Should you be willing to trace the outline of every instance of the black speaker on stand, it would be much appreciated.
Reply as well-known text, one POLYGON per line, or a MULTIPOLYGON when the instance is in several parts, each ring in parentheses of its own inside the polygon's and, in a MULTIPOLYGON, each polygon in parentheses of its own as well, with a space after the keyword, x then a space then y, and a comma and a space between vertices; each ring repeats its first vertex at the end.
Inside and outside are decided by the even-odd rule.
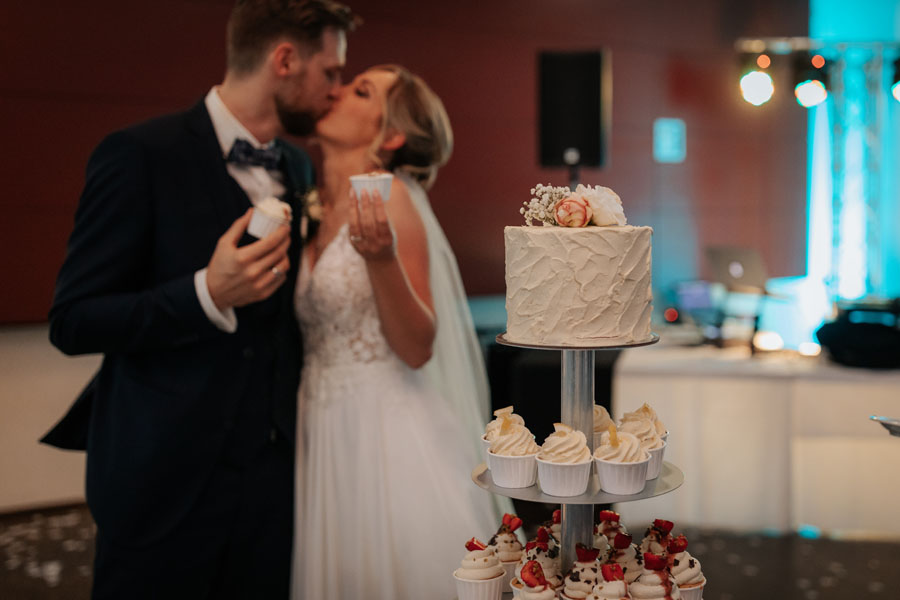
POLYGON ((540 52, 538 58, 538 96, 539 146, 540 165, 546 167, 569 167, 570 186, 573 190, 578 183, 580 167, 601 167, 608 163, 608 140, 611 123, 612 95, 611 60, 609 52, 595 50, 575 52, 540 52))

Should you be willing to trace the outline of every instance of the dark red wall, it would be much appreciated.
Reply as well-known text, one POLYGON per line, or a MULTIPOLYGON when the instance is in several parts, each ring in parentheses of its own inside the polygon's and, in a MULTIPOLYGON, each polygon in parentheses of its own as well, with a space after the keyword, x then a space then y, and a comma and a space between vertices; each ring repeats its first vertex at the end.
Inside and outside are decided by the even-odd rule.
MULTIPOLYGON (((610 186, 622 196, 629 222, 655 226, 655 266, 670 279, 704 275, 703 246, 726 243, 760 247, 773 275, 795 275, 803 272, 805 236, 806 116, 786 91, 789 74, 776 75, 781 94, 760 109, 739 100, 733 41, 740 36, 806 35, 808 16, 807 2, 770 0, 738 3, 725 0, 694 0, 688 3, 663 0, 463 0, 452 2, 361 0, 351 4, 367 21, 350 39, 348 78, 372 63, 399 62, 422 75, 443 98, 454 126, 457 148, 431 194, 433 205, 456 252, 469 293, 503 293, 503 225, 522 223, 517 210, 535 182, 567 184, 565 171, 538 168, 536 156, 536 52, 545 49, 608 49, 613 61, 613 122, 609 166, 583 172, 584 182, 610 186), (687 123, 688 157, 681 165, 656 165, 652 159, 652 123, 656 117, 679 117, 687 123)), ((4 3, 0 11, 0 115, 6 143, 0 168, 3 185, 0 226, 3 292, 0 298, 0 322, 44 321, 91 150, 106 133, 125 124, 189 106, 220 80, 224 62, 224 28, 230 0, 161 0, 144 4, 95 0, 91 2, 4 3)))

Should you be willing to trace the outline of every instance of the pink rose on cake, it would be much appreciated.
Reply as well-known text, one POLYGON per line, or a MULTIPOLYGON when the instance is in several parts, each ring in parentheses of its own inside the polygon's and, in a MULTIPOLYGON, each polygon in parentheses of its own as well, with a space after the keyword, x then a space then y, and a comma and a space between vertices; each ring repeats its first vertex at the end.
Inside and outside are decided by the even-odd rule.
POLYGON ((559 200, 554 207, 554 217, 556 221, 560 226, 569 227, 584 227, 590 223, 593 215, 592 207, 588 200, 583 196, 577 195, 572 195, 559 200))

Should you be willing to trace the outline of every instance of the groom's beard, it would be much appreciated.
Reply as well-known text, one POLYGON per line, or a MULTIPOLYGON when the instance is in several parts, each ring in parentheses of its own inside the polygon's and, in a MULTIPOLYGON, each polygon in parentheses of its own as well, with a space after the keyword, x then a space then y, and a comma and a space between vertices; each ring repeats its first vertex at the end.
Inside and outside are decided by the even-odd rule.
POLYGON ((288 134, 293 136, 304 137, 308 136, 314 132, 316 123, 323 115, 317 115, 308 110, 296 110, 290 108, 276 96, 275 99, 276 111, 283 130, 288 134))

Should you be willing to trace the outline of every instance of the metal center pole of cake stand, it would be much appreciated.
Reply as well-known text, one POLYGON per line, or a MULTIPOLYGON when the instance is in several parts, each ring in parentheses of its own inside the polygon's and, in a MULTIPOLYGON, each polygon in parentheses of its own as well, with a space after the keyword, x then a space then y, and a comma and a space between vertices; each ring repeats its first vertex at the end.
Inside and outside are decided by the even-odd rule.
MULTIPOLYGON (((589 449, 593 452, 594 359, 594 350, 562 350, 561 403, 561 422, 585 433, 589 449)), ((593 540, 593 504, 563 504, 561 512, 561 560, 562 572, 566 574, 576 560, 575 547, 578 542, 591 548, 593 540)))

